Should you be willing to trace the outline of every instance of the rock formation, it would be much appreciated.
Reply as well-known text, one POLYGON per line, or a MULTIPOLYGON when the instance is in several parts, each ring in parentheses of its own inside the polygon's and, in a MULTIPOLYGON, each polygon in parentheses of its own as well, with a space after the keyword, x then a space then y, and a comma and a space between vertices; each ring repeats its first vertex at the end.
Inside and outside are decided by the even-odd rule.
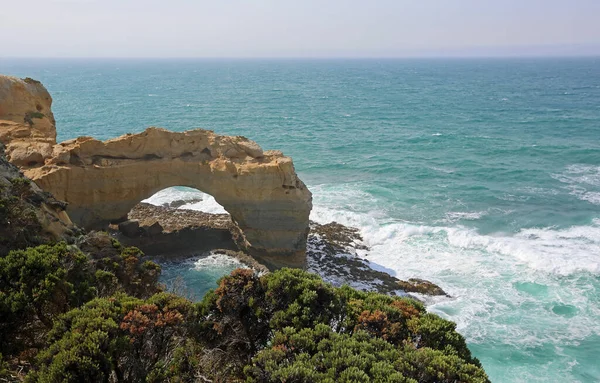
POLYGON ((39 82, 0 76, 0 120, 0 140, 6 145, 9 160, 18 166, 43 189, 68 202, 67 212, 72 221, 87 228, 98 228, 126 218, 128 212, 140 201, 167 187, 176 186, 188 186, 212 195, 229 213, 240 234, 242 248, 274 267, 290 266, 301 267, 305 266, 305 253, 309 214, 312 207, 312 194, 297 176, 291 159, 278 151, 263 151, 258 144, 244 137, 221 136, 207 130, 174 132, 152 127, 139 134, 129 134, 103 142, 89 137, 81 137, 54 145, 56 134, 53 117, 50 109, 51 97, 39 82))
POLYGON ((78 232, 77 228, 73 225, 65 211, 66 203, 57 200, 49 193, 44 192, 34 183, 24 177, 17 167, 6 160, 1 143, 0 146, 0 257, 5 256, 10 249, 38 245, 46 242, 63 240, 71 242, 74 235, 78 232))
POLYGON ((6 155, 9 161, 20 167, 42 166, 46 158, 52 156, 52 148, 56 143, 56 134, 55 121, 51 109, 52 99, 48 92, 40 82, 29 78, 22 80, 17 78, 0 75, 0 143, 6 144, 6 155))

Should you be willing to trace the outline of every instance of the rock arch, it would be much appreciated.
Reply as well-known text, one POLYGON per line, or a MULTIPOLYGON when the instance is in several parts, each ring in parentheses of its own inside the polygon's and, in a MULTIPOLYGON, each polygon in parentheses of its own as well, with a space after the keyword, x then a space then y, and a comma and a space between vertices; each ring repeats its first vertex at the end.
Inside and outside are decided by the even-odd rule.
POLYGON ((67 212, 74 223, 87 228, 103 227, 109 222, 121 219, 140 201, 167 187, 180 185, 192 187, 212 195, 230 214, 240 233, 240 245, 272 266, 303 266, 312 200, 311 193, 297 176, 291 159, 278 151, 263 151, 256 143, 243 137, 221 136, 206 130, 194 130, 180 133, 152 127, 139 134, 129 134, 103 142, 89 137, 82 137, 57 144, 55 121, 51 110, 52 98, 41 82, 29 78, 23 79, 0 75, 0 144, 6 145, 6 155, 9 161, 18 166, 45 191, 51 192, 57 198, 68 202, 67 212))
POLYGON ((195 130, 179 133, 157 128, 149 128, 142 133, 126 135, 103 142, 89 137, 81 137, 55 145, 52 158, 46 159, 44 166, 25 170, 26 175, 31 178, 43 189, 68 202, 67 212, 73 221, 87 228, 97 228, 123 218, 138 203, 166 187, 177 186, 188 186, 212 195, 229 213, 240 232, 242 247, 274 266, 303 266, 309 215, 312 205, 311 193, 297 176, 291 159, 278 151, 263 151, 256 143, 243 137, 220 136, 208 130, 195 130))

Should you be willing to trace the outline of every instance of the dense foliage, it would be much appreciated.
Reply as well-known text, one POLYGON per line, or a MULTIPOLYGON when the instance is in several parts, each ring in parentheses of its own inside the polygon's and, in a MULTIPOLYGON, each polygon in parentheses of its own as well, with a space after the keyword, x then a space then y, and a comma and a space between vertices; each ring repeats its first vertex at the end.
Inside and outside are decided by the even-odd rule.
POLYGON ((226 381, 275 382, 487 382, 487 378, 476 359, 472 358, 463 338, 454 331, 454 324, 426 312, 421 304, 411 299, 361 292, 348 288, 334 288, 315 276, 299 270, 284 269, 261 277, 246 269, 239 269, 220 281, 219 287, 196 304, 176 295, 159 293, 144 300, 120 293, 107 298, 97 298, 56 318, 53 327, 47 334, 48 346, 35 357, 34 368, 26 378, 31 382, 73 382, 84 381, 163 382, 226 381))

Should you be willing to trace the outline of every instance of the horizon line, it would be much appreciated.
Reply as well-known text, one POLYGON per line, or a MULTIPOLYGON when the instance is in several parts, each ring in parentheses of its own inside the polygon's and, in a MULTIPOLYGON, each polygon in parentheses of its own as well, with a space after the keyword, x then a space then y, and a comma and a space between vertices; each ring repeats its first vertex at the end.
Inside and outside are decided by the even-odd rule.
POLYGON ((116 59, 125 60, 388 60, 411 59, 524 59, 547 58, 600 58, 600 52, 596 53, 562 54, 542 54, 520 55, 515 54, 497 55, 416 55, 394 56, 169 56, 165 57, 157 56, 4 56, 0 56, 0 60, 34 60, 38 59, 51 60, 69 59, 78 60, 88 60, 97 59, 112 60, 116 59))

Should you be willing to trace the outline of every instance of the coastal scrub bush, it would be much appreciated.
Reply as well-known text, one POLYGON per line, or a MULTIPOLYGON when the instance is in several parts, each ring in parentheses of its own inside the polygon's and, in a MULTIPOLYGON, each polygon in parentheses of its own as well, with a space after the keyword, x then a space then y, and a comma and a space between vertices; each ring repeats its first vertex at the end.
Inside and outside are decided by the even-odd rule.
POLYGON ((259 277, 250 270, 238 270, 220 280, 218 289, 206 295, 198 306, 199 338, 207 350, 217 348, 224 351, 219 358, 213 358, 212 362, 230 375, 253 382, 351 382, 371 381, 396 382, 486 382, 487 378, 477 359, 472 357, 462 336, 456 332, 454 324, 432 314, 428 314, 422 304, 412 299, 358 291, 348 287, 336 288, 322 281, 318 276, 296 269, 284 269, 259 277))
POLYGON ((24 122, 31 126, 34 124, 33 118, 34 119, 42 119, 46 116, 42 113, 37 111, 36 112, 30 111, 28 112, 26 112, 24 116, 24 122))
POLYGON ((487 376, 480 368, 463 360, 455 355, 448 355, 441 351, 427 348, 418 349, 411 345, 393 345, 362 330, 349 334, 337 334, 328 325, 320 324, 313 328, 297 329, 288 327, 275 334, 271 347, 260 351, 253 359, 252 364, 244 369, 248 382, 400 382, 404 383, 431 382, 449 383, 462 382, 482 383, 487 381, 487 376))
POLYGON ((14 355, 29 348, 38 348, 44 345, 45 334, 52 328, 54 320, 60 315, 89 301, 98 296, 110 296, 120 291, 143 299, 161 290, 157 280, 160 274, 160 267, 152 262, 142 260, 142 254, 137 248, 127 248, 110 240, 106 242, 110 248, 96 253, 105 256, 111 251, 113 256, 95 260, 93 256, 84 254, 77 247, 68 245, 64 242, 52 245, 43 245, 22 250, 13 250, 0 260, 0 332, 2 339, 0 351, 8 355, 14 355))
POLYGON ((106 233, 100 232, 92 232, 81 238, 77 244, 80 249, 89 256, 91 265, 95 271, 97 288, 100 296, 107 296, 121 292, 140 298, 146 298, 161 291, 161 287, 158 282, 161 271, 160 266, 154 262, 145 259, 142 251, 135 247, 125 247, 106 233))
POLYGON ((84 306, 70 311, 56 320, 55 325, 48 337, 50 345, 37 356, 37 368, 28 375, 27 382, 57 382, 106 381, 134 382, 193 381, 198 364, 196 356, 200 349, 198 345, 189 334, 190 316, 193 312, 193 305, 189 301, 174 295, 163 293, 154 296, 145 301, 122 294, 109 298, 101 298, 95 299, 84 306))
POLYGON ((0 332, 5 339, 1 342, 0 351, 5 353, 17 351, 27 347, 36 347, 43 344, 43 335, 52 325, 52 321, 59 315, 66 312, 73 307, 77 307, 92 298, 95 294, 86 256, 77 250, 69 247, 64 242, 54 245, 43 245, 38 247, 12 251, 5 257, 0 259, 0 332))

